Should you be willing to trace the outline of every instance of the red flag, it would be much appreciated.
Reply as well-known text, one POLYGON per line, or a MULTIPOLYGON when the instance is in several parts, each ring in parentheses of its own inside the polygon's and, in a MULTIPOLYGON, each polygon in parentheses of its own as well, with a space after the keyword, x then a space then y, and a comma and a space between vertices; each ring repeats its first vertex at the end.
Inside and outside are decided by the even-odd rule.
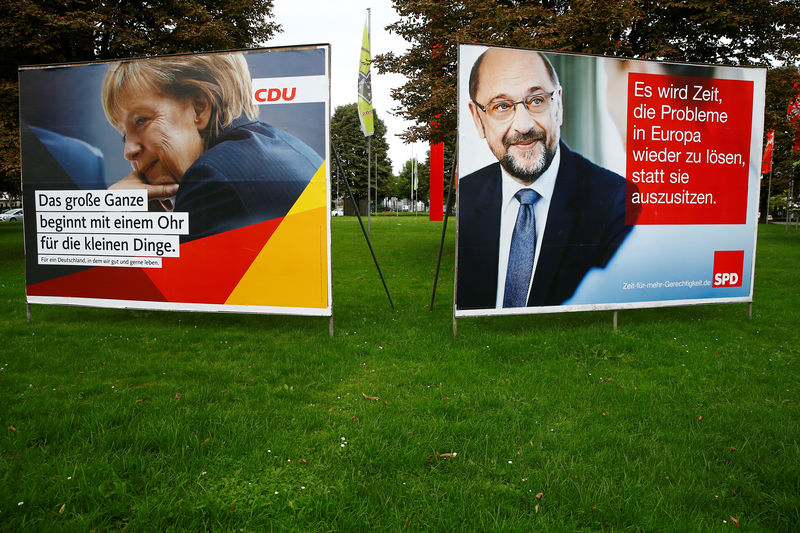
POLYGON ((794 153, 800 149, 800 81, 795 81, 794 88, 797 94, 797 95, 789 104, 787 110, 787 114, 789 122, 795 129, 795 133, 792 151, 794 153))
MULTIPOLYGON (((441 142, 437 143, 430 142, 429 192, 430 204, 429 221, 443 221, 444 160, 444 143, 441 142)), ((434 43, 432 47, 432 59, 437 60, 441 56, 442 46, 438 43, 434 43)), ((438 114, 432 122, 433 129, 438 131, 442 114, 438 114)))
POLYGON ((443 190, 444 168, 444 143, 430 143, 430 178, 429 185, 430 204, 429 221, 443 221, 443 190))
POLYGON ((762 162, 762 167, 761 174, 770 174, 772 167, 773 154, 774 138, 774 129, 770 129, 767 135, 767 140, 763 155, 762 162))

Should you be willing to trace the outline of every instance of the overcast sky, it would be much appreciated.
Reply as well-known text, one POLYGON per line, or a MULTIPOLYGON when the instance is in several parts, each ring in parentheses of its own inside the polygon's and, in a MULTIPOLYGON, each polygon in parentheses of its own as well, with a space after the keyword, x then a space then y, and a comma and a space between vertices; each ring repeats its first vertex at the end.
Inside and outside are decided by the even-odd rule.
MULTIPOLYGON (((371 57, 390 51, 401 52, 407 49, 409 44, 399 36, 388 32, 383 28, 399 19, 389 0, 275 0, 274 20, 282 25, 284 31, 268 42, 265 46, 283 46, 307 44, 331 44, 331 113, 339 106, 356 102, 358 71, 362 35, 366 18, 367 8, 371 8, 371 57)), ((391 98, 390 89, 401 86, 405 77, 393 74, 379 75, 373 67, 372 74, 373 106, 388 128, 387 139, 390 147, 389 154, 395 173, 399 172, 404 162, 412 157, 412 145, 403 143, 396 135, 405 129, 408 123, 389 112, 398 106, 391 98)), ((419 159, 424 159, 427 144, 415 143, 413 150, 419 159)))

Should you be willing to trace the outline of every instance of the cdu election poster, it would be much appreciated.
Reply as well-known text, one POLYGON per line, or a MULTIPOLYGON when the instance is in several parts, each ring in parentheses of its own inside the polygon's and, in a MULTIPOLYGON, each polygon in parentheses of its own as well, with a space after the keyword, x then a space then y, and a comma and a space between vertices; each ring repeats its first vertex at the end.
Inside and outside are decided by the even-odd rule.
POLYGON ((25 214, 26 290, 28 303, 164 310, 289 314, 329 316, 331 312, 331 280, 328 160, 330 103, 329 45, 164 56, 110 62, 22 67, 19 72, 23 197, 25 214))
POLYGON ((457 191, 457 240, 455 317, 630 308, 752 301, 766 73, 764 68, 745 68, 599 57, 512 48, 460 44, 458 80, 459 181, 457 191))

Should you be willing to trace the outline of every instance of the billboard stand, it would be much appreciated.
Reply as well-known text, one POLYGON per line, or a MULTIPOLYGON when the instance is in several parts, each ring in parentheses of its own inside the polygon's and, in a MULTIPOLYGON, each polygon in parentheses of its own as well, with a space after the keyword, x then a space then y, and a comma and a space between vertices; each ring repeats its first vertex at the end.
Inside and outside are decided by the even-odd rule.
POLYGON ((329 336, 332 338, 334 335, 334 329, 333 314, 331 314, 329 321, 329 336))
MULTIPOLYGON (((29 323, 34 304, 163 311, 321 316, 332 316, 330 240, 330 45, 314 44, 288 47, 198 53, 108 61, 26 66, 19 67, 20 144, 25 213, 25 293, 29 323), (134 90, 141 101, 164 103, 162 111, 173 118, 158 127, 157 141, 128 121, 140 102, 124 97, 134 90), (175 88, 203 86, 201 102, 191 99, 175 88), (175 119, 192 101, 199 116, 175 119), (134 73, 147 73, 144 85, 134 73), (162 152, 165 145, 175 149, 168 154, 162 152), (135 158, 125 150, 135 147, 135 158)), ((137 127, 148 121, 137 116, 137 127)))
POLYGON ((446 208, 446 213, 445 213, 437 265, 434 279, 432 295, 429 310, 431 313, 433 310, 436 291, 442 256, 447 227, 447 223, 449 216, 450 204, 455 172, 455 159, 457 152, 457 145, 451 160, 451 173, 446 208))
MULTIPOLYGON (((596 311, 752 301, 767 76, 764 67, 734 67, 615 58, 523 48, 458 43, 458 168, 454 312, 455 318, 583 311, 596 311), (536 123, 548 133, 535 151, 526 142, 509 145, 512 120, 521 127, 536 123)), ((785 233, 795 213, 786 211, 785 233)), ((619 312, 612 315, 612 329, 618 329, 619 312)), ((793 189, 781 196, 791 205, 793 189)))
POLYGON ((363 223, 357 203, 353 195, 349 180, 343 170, 343 169, 338 152, 332 142, 331 144, 332 149, 335 156, 338 169, 345 182, 349 196, 352 202, 363 233, 371 253, 380 277, 392 310, 395 310, 394 305, 379 264, 375 254, 368 235, 363 223))

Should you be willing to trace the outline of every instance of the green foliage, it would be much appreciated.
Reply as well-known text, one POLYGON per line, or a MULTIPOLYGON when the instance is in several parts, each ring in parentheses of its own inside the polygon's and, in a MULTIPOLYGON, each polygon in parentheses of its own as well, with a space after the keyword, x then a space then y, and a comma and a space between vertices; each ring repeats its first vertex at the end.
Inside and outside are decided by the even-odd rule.
POLYGON ((266 41, 281 29, 279 25, 269 20, 272 16, 273 0, 173 0, 154 2, 140 0, 100 2, 84 0, 55 1, 51 0, 0 1, 0 153, 0 191, 18 192, 20 185, 18 130, 17 66, 24 65, 99 60, 184 52, 194 52, 252 47, 266 41))
MULTIPOLYGON (((418 184, 418 198, 423 201, 428 202, 430 194, 430 150, 427 150, 424 160, 417 160, 418 184)), ((446 202, 449 189, 449 183, 452 173, 454 147, 445 143, 444 158, 444 172, 443 176, 444 194, 443 201, 446 202)), ((399 191, 404 191, 404 196, 397 197, 408 197, 410 188, 413 160, 407 160, 397 179, 397 187, 399 191)), ((454 195, 451 199, 451 204, 455 203, 454 195)))
POLYGON ((0 72, 2 79, 16 78, 16 65, 124 58, 136 56, 250 47, 267 40, 281 28, 268 20, 272 16, 273 0, 172 0, 164 2, 129 1, 101 2, 78 0, 59 2, 44 0, 21 0, 13 3, 4 2, 0 8, 0 49, 6 62, 0 72))
MULTIPOLYGON (((410 159, 405 162, 396 181, 395 195, 399 198, 410 198, 411 184, 413 173, 414 160, 410 159)), ((428 155, 424 161, 417 159, 416 163, 418 180, 416 197, 427 201, 429 188, 429 168, 428 155)))
POLYGON ((394 0, 393 4, 401 19, 387 27, 413 44, 405 54, 387 53, 374 58, 379 72, 403 73, 409 80, 391 93, 400 104, 401 116, 417 123, 406 131, 406 137, 412 140, 446 140, 452 144, 456 130, 456 100, 457 42, 472 42, 629 57, 740 65, 763 64, 794 64, 800 57, 800 13, 794 0, 700 0, 656 2, 649 0, 555 0, 462 0, 446 2, 431 0, 394 0), (437 130, 432 125, 440 114, 441 127, 437 130))
MULTIPOLYGON (((800 83, 800 75, 796 66, 770 69, 767 74, 767 82, 765 116, 765 138, 771 127, 775 129, 772 182, 773 191, 777 189, 789 189, 789 184, 797 175, 798 168, 794 165, 800 156, 800 153, 792 152, 796 132, 800 123, 792 123, 787 116, 787 109, 790 103, 800 96, 800 88, 794 84, 800 83)), ((762 187, 762 206, 767 193, 766 187, 762 187)))
MULTIPOLYGON (((362 134, 356 103, 336 107, 331 122, 331 142, 338 153, 344 170, 347 174, 354 196, 359 199, 367 197, 367 182, 368 166, 372 173, 370 188, 373 200, 375 196, 376 159, 377 157, 378 198, 391 197, 394 191, 394 179, 391 162, 388 156, 387 130, 385 124, 375 111, 374 118, 374 133, 370 138, 366 137, 362 134), (368 165, 368 141, 372 160, 368 165)), ((340 185, 340 192, 346 195, 344 185, 340 185)), ((336 174, 339 167, 335 167, 336 174)))
POLYGON ((0 79, 0 192, 5 192, 17 197, 21 191, 21 166, 19 154, 18 99, 17 83, 0 79))
POLYGON ((795 531, 800 520, 800 335, 796 265, 800 258, 800 232, 777 225, 759 227, 753 319, 741 304, 620 311, 619 331, 612 331, 610 312, 462 319, 452 337, 454 225, 449 225, 435 308, 428 308, 442 226, 424 217, 374 217, 371 237, 398 310, 391 311, 355 218, 334 218, 332 232, 335 336, 328 338, 328 319, 33 306, 31 323, 25 319, 22 223, 0 224, 0 330, 4 331, 0 366, 0 529, 11 531, 207 531, 622 531, 733 531, 735 518, 743 529, 757 531, 795 531))

